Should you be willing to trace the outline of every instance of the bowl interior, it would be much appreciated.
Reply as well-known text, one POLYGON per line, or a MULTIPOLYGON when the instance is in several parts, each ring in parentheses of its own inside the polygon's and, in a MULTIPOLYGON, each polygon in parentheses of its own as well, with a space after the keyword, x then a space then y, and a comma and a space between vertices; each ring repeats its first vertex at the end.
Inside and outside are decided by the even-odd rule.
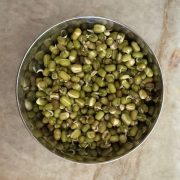
POLYGON ((121 157, 128 153, 141 144, 151 131, 155 124, 159 116, 162 104, 163 96, 163 85, 162 76, 159 65, 157 59, 152 51, 143 39, 127 27, 114 21, 103 18, 97 17, 83 17, 81 18, 75 18, 58 24, 52 27, 39 36, 31 46, 28 50, 24 57, 20 66, 17 78, 17 89, 16 87, 17 95, 17 101, 20 114, 26 127, 33 136, 44 146, 52 152, 60 156, 73 161, 87 163, 95 163, 109 161, 120 158, 121 157), (64 35, 68 33, 72 32, 75 27, 80 27, 84 29, 90 28, 96 23, 104 24, 108 29, 124 32, 128 38, 128 39, 132 39, 137 41, 145 53, 150 64, 155 73, 156 93, 157 98, 158 96, 157 102, 153 116, 153 120, 149 127, 147 132, 143 134, 143 136, 135 142, 126 145, 126 150, 117 154, 113 154, 112 156, 104 157, 93 157, 85 156, 87 157, 79 156, 74 156, 72 152, 63 153, 60 151, 54 148, 54 144, 42 138, 35 137, 33 132, 34 128, 33 124, 27 115, 24 105, 24 91, 21 85, 21 83, 29 77, 29 73, 27 71, 29 64, 37 51, 44 48, 43 43, 46 39, 50 37, 54 39, 59 35, 64 35))

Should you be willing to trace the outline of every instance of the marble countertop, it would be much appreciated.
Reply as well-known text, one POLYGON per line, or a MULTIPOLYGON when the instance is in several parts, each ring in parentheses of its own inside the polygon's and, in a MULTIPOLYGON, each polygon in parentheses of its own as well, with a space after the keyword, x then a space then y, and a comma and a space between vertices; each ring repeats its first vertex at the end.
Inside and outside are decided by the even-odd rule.
POLYGON ((0 180, 50 180, 61 180, 65 179, 70 180, 159 180, 178 180, 180 176, 180 75, 180 0, 130 0, 126 1, 118 0, 100 0, 102 1, 93 0, 89 1, 85 0, 51 0, 30 0, 26 1, 22 0, 0 0, 0 99, 0 180), (37 36, 49 27, 63 20, 76 16, 82 16, 85 15, 92 15, 101 16, 116 20, 125 24, 132 28, 146 40, 154 51, 159 59, 164 75, 165 91, 166 89, 164 107, 161 116, 157 125, 147 141, 138 149, 129 155, 112 163, 96 165, 86 165, 73 163, 62 159, 47 151, 31 137, 25 128, 17 111, 15 95, 15 85, 17 70, 23 56, 27 49, 37 36))

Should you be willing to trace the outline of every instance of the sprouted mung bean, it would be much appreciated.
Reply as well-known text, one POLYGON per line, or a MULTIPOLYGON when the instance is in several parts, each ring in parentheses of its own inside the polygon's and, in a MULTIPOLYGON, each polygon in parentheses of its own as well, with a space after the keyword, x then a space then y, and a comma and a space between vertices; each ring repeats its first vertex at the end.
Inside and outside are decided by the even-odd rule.
POLYGON ((154 97, 155 85, 155 72, 148 60, 148 57, 143 52, 143 50, 137 42, 126 37, 124 33, 120 32, 111 31, 101 24, 95 24, 92 29, 84 30, 76 27, 73 32, 65 36, 58 36, 56 40, 50 37, 44 41, 43 46, 34 56, 29 63, 29 67, 21 84, 24 91, 24 103, 28 118, 32 122, 34 135, 42 141, 48 143, 57 151, 67 154, 72 154, 78 157, 82 155, 85 159, 91 157, 111 157, 113 153, 118 156, 123 154, 134 146, 142 136, 148 129, 153 120, 152 116, 157 102, 158 97, 154 97))

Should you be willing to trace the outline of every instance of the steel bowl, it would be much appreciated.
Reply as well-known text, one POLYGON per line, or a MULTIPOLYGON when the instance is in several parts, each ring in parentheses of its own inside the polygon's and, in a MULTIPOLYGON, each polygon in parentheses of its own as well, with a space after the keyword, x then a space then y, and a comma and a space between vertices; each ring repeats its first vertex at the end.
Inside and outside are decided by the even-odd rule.
POLYGON ((23 58, 18 71, 16 88, 17 104, 19 111, 21 117, 25 126, 32 136, 41 144, 52 152, 61 157, 65 159, 69 159, 69 160, 81 163, 93 164, 105 162, 110 162, 121 158, 128 154, 138 147, 143 143, 150 133, 154 127, 158 119, 160 112, 162 108, 163 98, 163 80, 161 71, 160 66, 157 59, 155 55, 151 49, 143 39, 132 30, 128 27, 122 24, 112 20, 106 18, 90 16, 85 17, 79 17, 70 19, 57 24, 47 30, 40 35, 32 44, 27 51, 23 58), (24 88, 27 88, 22 86, 22 82, 24 82, 28 76, 27 70, 30 62, 36 52, 41 48, 43 43, 47 38, 51 37, 52 39, 57 37, 59 35, 64 35, 70 32, 76 27, 80 27, 83 29, 91 28, 95 23, 103 24, 109 29, 122 32, 126 34, 126 37, 137 41, 143 50, 147 57, 150 64, 156 73, 155 72, 156 90, 156 96, 158 95, 157 103, 156 106, 155 111, 153 115, 153 122, 149 125, 148 132, 144 133, 142 137, 132 144, 127 144, 126 149, 118 154, 111 154, 111 156, 103 157, 94 157, 75 155, 71 152, 63 152, 56 149, 54 144, 42 138, 38 138, 34 134, 34 128, 33 124, 27 115, 24 104, 24 88))

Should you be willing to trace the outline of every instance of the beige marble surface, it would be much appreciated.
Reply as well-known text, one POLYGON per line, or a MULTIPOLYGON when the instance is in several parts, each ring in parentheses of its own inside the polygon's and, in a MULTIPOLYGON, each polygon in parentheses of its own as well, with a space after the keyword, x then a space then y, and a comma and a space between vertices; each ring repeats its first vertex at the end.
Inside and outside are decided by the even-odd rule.
POLYGON ((25 0, 0 0, 0 180, 81 180, 178 180, 180 177, 180 0, 174 0, 89 0, 25 0), (73 163, 59 158, 49 152, 36 142, 28 133, 22 123, 17 110, 15 96, 15 85, 17 70, 23 56, 29 46, 38 35, 49 27, 63 20, 76 16, 82 16, 85 15, 94 15, 107 17, 123 23, 129 26, 135 30, 148 42, 159 58, 164 74, 164 79, 166 92, 164 106, 162 114, 156 127, 148 140, 139 149, 122 159, 111 163, 100 165, 85 165, 73 163))

